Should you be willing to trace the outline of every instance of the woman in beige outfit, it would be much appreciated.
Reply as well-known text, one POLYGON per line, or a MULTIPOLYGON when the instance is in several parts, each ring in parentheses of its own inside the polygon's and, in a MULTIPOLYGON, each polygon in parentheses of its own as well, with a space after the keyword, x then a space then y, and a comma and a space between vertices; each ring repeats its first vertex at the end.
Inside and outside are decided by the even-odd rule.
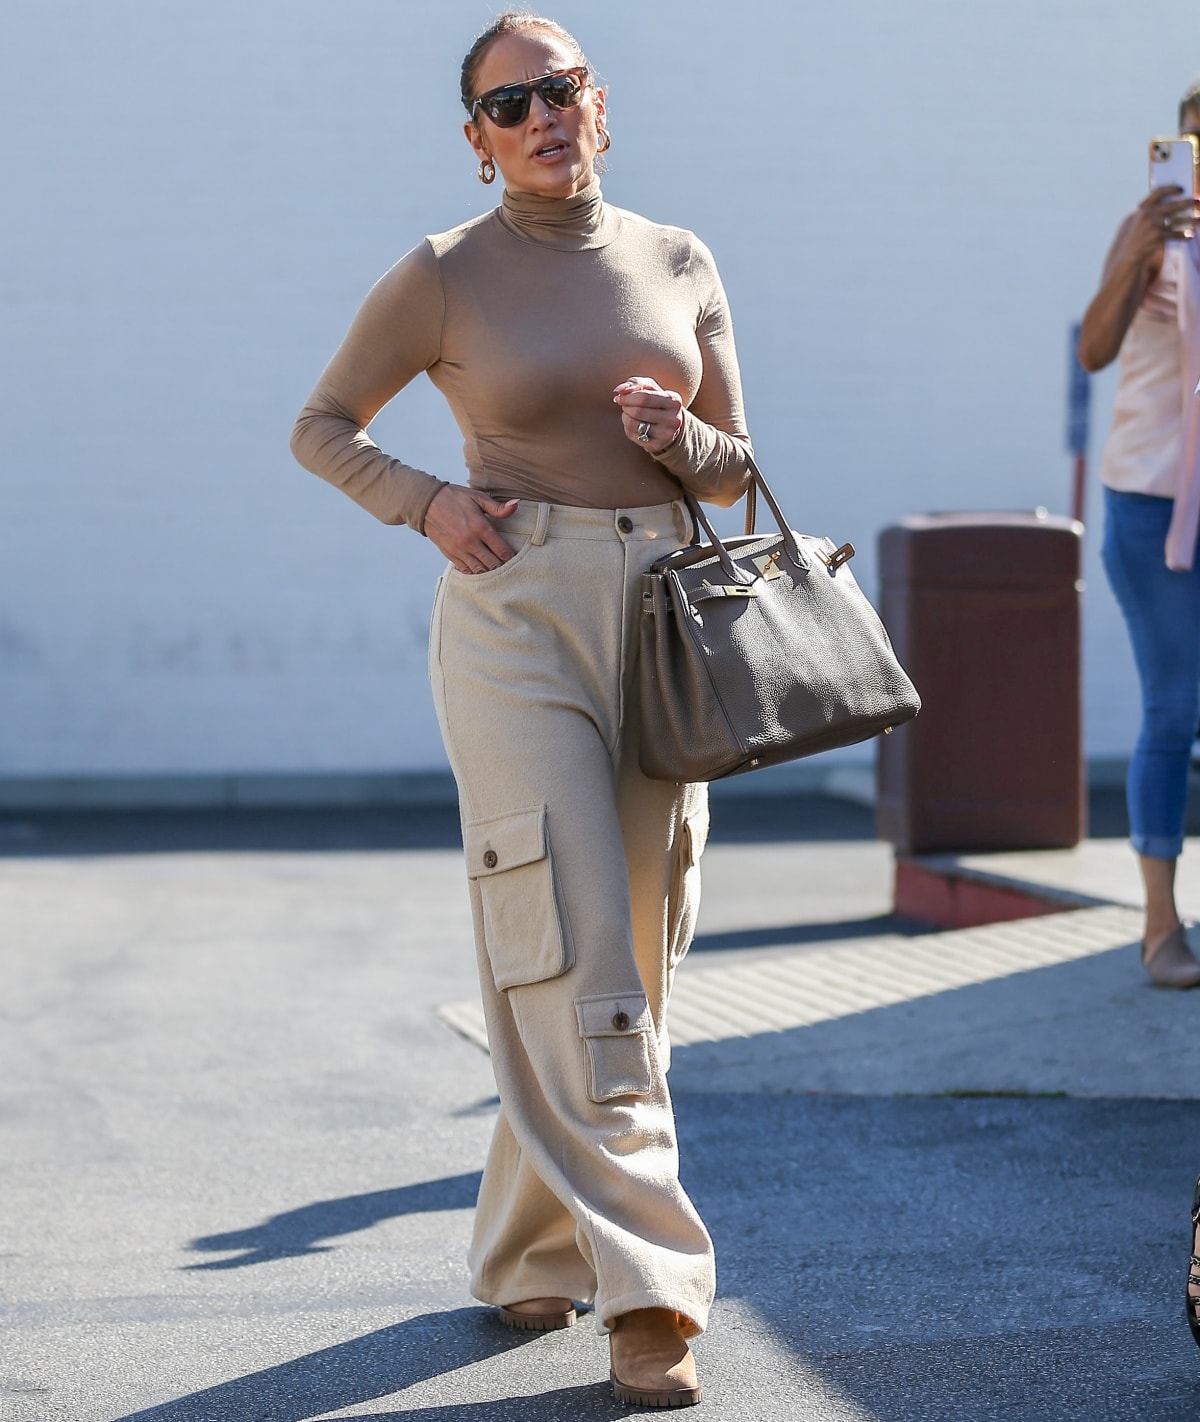
POLYGON ((698 861, 707 833, 707 788, 647 780, 638 769, 637 651, 641 576, 651 563, 693 536, 680 486, 715 504, 735 503, 746 487, 748 442, 728 308, 710 253, 691 235, 604 204, 594 160, 609 146, 604 95, 578 43, 551 20, 506 13, 481 34, 463 64, 462 95, 481 181, 505 180, 500 208, 416 246, 374 288, 298 420, 292 443, 298 459, 388 523, 406 523, 432 539, 450 560, 435 597, 429 665, 440 724, 458 784, 482 993, 502 1109, 481 1186, 470 1258, 473 1292, 513 1328, 552 1329, 575 1323, 574 1301, 594 1302, 598 1327, 610 1337, 612 1382, 621 1399, 640 1406, 688 1406, 702 1395, 687 1340, 704 1330, 716 1282, 711 1240, 679 1181, 665 1014, 674 969, 690 942, 698 900, 698 861), (422 370, 444 393, 464 434, 468 485, 448 484, 381 452, 365 431, 378 410, 422 370))

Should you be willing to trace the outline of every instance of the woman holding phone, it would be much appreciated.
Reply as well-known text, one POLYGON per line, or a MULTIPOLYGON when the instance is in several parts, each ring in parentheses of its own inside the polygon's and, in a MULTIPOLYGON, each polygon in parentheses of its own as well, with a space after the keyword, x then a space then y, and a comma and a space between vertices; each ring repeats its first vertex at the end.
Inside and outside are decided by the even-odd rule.
MULTIPOLYGON (((1106 261, 1100 287, 1084 318, 1079 357, 1088 370, 1100 370, 1120 354, 1121 367, 1112 425, 1102 467, 1106 513, 1102 560, 1128 625, 1140 683, 1143 716, 1141 732, 1130 765, 1127 790, 1133 846, 1138 855, 1146 901, 1142 959, 1153 984, 1182 990, 1200 985, 1200 965, 1189 944, 1175 903, 1175 871, 1183 843, 1190 757, 1200 715, 1200 569, 1197 565, 1197 534, 1200 523, 1200 251, 1200 204, 1182 186, 1155 187, 1120 226, 1106 261)), ((1191 1257, 1185 1294, 1185 1317, 1193 1337, 1200 1345, 1200 1184, 1197 1180, 1192 1209, 1191 1257)), ((1179 107, 1180 134, 1200 135, 1200 78, 1183 94, 1179 107)))
POLYGON ((553 20, 506 12, 479 36, 462 65, 461 94, 480 181, 505 180, 501 206, 415 247, 374 287, 298 420, 292 442, 297 458, 387 523, 404 523, 431 538, 450 562, 435 595, 429 666, 443 738, 458 783, 481 988, 501 1108, 480 1191, 470 1256, 472 1290, 507 1326, 540 1331, 573 1325, 576 1301, 594 1302, 617 1396, 638 1407, 687 1407, 702 1397, 688 1340, 704 1330, 715 1284, 712 1241, 679 1180, 665 1015, 674 970, 690 942, 698 900, 698 859, 707 834, 707 787, 647 780, 638 769, 637 631, 643 571, 693 535, 681 488, 715 504, 733 504, 746 489, 748 441, 728 307, 711 255, 693 235, 606 205, 596 177, 596 157, 609 147, 605 94, 578 42, 553 20), (445 395, 464 434, 469 483, 451 484, 384 454, 365 432, 378 410, 423 370, 445 395))
MULTIPOLYGON (((1154 189, 1121 224, 1106 260, 1100 286, 1083 319, 1078 355, 1085 368, 1096 372, 1120 355, 1121 370, 1101 473, 1105 501, 1104 566, 1129 629, 1141 690, 1142 726, 1130 764, 1127 789, 1131 834, 1146 894, 1142 960, 1153 984, 1176 989, 1200 986, 1200 963, 1190 948, 1174 899, 1175 870, 1183 842, 1190 758, 1200 716, 1200 572, 1195 554, 1200 513, 1200 401, 1192 395, 1200 378, 1200 242, 1195 233, 1200 210, 1193 194, 1168 185, 1154 189)), ((1179 108, 1180 134, 1200 134, 1200 79, 1183 96, 1179 108)))

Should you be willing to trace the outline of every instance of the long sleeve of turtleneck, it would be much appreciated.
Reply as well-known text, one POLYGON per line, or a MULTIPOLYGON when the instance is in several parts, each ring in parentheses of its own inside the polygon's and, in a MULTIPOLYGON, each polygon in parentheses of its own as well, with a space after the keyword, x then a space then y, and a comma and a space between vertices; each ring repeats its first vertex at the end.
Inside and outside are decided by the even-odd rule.
POLYGON ((429 247, 423 243, 394 267, 372 289, 342 343, 298 417, 291 438, 292 453, 304 467, 330 481, 385 524, 407 524, 421 532, 429 504, 445 482, 383 452, 366 432, 371 419, 408 383, 437 360, 445 304, 437 264, 429 247))
POLYGON ((382 451, 366 432, 372 418, 402 387, 424 370, 445 396, 462 432, 470 485, 494 495, 596 507, 638 507, 678 498, 680 483, 708 502, 733 503, 745 489, 747 438, 729 311, 712 256, 692 235, 605 205, 597 184, 568 200, 505 194, 501 209, 423 242, 376 284, 296 422, 291 445, 300 463, 347 493, 383 522, 423 528, 425 513, 443 481, 382 451), (625 437, 611 390, 635 375, 649 377, 682 394, 687 410, 681 438, 656 458, 625 437))
POLYGON ((705 298, 696 332, 703 363, 703 377, 695 397, 684 413, 684 424, 680 437, 656 458, 698 498, 722 504, 734 503, 745 490, 749 479, 745 455, 752 450, 743 412, 740 379, 727 298, 708 249, 700 247, 694 277, 705 298))

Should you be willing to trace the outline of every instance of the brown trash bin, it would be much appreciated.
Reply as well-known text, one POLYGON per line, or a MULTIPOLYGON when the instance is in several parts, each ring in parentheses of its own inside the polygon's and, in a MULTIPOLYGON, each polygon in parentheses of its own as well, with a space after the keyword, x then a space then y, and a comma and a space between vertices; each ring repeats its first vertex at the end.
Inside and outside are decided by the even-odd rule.
POLYGON ((1085 835, 1086 808, 1081 729, 1080 573, 1082 524, 1040 512, 915 515, 883 530, 879 540, 880 612, 900 658, 923 700, 920 716, 877 742, 877 830, 900 854, 1070 847, 1085 835))

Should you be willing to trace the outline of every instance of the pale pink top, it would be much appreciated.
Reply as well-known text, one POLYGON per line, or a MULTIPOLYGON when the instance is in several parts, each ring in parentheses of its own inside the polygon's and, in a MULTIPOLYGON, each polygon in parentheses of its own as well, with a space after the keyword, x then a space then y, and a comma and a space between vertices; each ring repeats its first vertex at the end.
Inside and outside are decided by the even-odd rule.
POLYGON ((1160 273, 1149 288, 1120 348, 1120 377, 1114 401, 1112 424, 1104 452, 1100 475, 1102 484, 1119 491, 1175 498, 1179 488, 1184 442, 1184 423, 1182 349, 1178 301, 1182 243, 1168 244, 1160 273))

